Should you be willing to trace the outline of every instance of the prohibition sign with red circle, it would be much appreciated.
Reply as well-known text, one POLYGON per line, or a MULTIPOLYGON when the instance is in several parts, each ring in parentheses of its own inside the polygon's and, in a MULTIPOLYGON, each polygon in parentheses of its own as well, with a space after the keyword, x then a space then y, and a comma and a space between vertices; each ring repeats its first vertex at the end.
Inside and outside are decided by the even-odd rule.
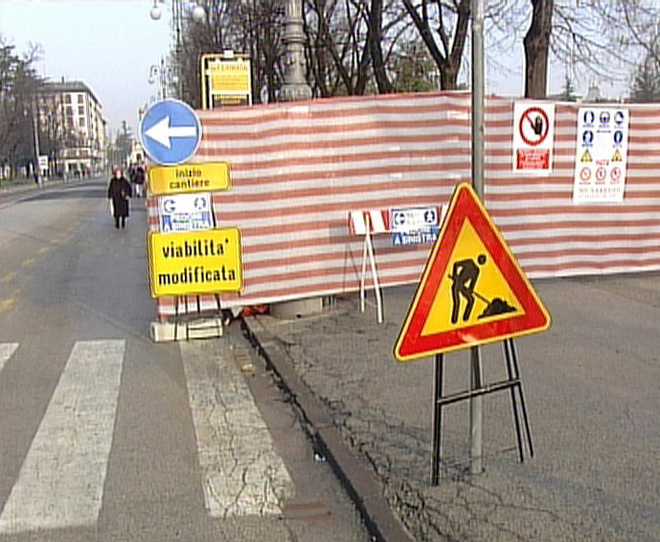
POLYGON ((587 167, 584 167, 580 172, 580 176, 581 180, 586 182, 587 181, 591 178, 591 169, 587 167))
POLYGON ((547 113, 541 107, 529 107, 521 116, 519 126, 519 132, 522 139, 528 146, 538 146, 545 140, 549 132, 549 121, 547 113), (534 124, 530 116, 535 113, 540 114, 544 123, 542 133, 538 135, 539 140, 535 140, 526 136, 523 127, 523 122, 528 121, 533 130, 534 124))

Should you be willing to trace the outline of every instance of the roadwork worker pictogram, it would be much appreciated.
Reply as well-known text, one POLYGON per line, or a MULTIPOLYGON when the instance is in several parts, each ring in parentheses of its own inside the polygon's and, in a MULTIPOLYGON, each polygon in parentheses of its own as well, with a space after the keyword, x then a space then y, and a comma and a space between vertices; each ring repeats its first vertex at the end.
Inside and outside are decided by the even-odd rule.
POLYGON ((452 311, 451 322, 454 324, 458 322, 459 313, 461 304, 461 296, 463 296, 467 302, 463 314, 463 321, 468 321, 470 317, 475 301, 475 289, 480 270, 477 264, 483 266, 488 258, 482 254, 477 257, 477 263, 472 259, 466 259, 455 262, 453 266, 453 271, 450 277, 453 283, 451 288, 452 296, 452 311))
POLYGON ((451 322, 455 325, 458 321, 463 297, 466 302, 462 317, 464 322, 469 321, 477 298, 485 303, 487 308, 477 317, 480 319, 517 311, 517 310, 499 297, 491 301, 476 291, 476 284, 481 272, 480 266, 484 266, 487 260, 485 254, 479 254, 476 262, 470 258, 455 262, 453 266, 453 273, 449 277, 452 281, 451 293, 452 297, 452 309, 451 322))

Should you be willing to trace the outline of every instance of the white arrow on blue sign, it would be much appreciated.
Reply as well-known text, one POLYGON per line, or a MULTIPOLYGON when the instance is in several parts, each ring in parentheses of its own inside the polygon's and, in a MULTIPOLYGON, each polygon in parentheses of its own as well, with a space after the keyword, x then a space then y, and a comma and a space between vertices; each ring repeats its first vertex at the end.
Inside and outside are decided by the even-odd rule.
POLYGON ((185 162, 194 155, 201 139, 202 132, 200 120, 194 110, 185 103, 178 100, 167 99, 156 103, 147 110, 140 123, 139 134, 141 142, 147 155, 155 162, 162 165, 177 165, 185 162))

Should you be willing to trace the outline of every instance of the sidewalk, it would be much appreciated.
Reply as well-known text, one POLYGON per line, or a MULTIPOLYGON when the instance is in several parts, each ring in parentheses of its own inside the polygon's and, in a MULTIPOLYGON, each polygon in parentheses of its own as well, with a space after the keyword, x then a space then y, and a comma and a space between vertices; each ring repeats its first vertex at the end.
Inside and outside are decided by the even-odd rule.
POLYGON ((20 178, 22 179, 0 180, 0 197, 5 195, 41 189, 47 188, 53 186, 57 186, 65 183, 80 182, 77 178, 75 181, 69 180, 65 181, 61 179, 46 180, 41 182, 40 184, 35 183, 33 178, 20 178))
MULTIPOLYGON (((660 428, 656 421, 660 412, 660 365, 657 354, 657 323, 660 319, 660 276, 654 274, 543 281, 535 285, 553 317, 553 327, 544 333, 516 340, 536 456, 519 464, 508 391, 484 396, 484 474, 469 476, 468 410, 466 401, 445 409, 442 474, 439 486, 430 486, 432 434, 433 362, 431 358, 405 364, 396 363, 391 352, 415 291, 412 286, 385 290, 385 323, 377 325, 374 307, 360 314, 357 295, 338 299, 336 309, 321 315, 286 321, 263 315, 246 318, 246 325, 276 366, 284 368, 284 388, 288 373, 298 379, 316 401, 301 409, 322 405, 323 413, 308 412, 311 419, 328 418, 361 468, 376 480, 381 493, 415 540, 444 541, 651 541, 660 540, 660 503, 657 492, 660 482, 660 428)), ((464 390, 468 384, 468 351, 446 355, 445 393, 464 390)), ((506 378, 501 343, 482 347, 485 383, 506 378)), ((311 424, 310 433, 323 439, 323 433, 311 424)), ((350 486, 352 473, 338 472, 350 486)))

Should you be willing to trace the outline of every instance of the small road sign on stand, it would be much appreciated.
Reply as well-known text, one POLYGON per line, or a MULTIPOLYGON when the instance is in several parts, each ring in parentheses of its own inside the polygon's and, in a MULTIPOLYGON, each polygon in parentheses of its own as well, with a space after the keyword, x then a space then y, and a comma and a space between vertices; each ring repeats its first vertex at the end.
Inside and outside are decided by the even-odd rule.
POLYGON ((194 110, 182 101, 168 99, 156 103, 147 110, 140 123, 139 132, 140 140, 146 153, 153 161, 163 165, 178 165, 186 161, 195 154, 202 135, 202 129, 200 121, 194 110))
POLYGON ((551 325, 550 316, 470 185, 462 184, 457 187, 439 237, 433 249, 394 352, 396 359, 405 362, 436 354, 515 337, 545 330, 551 325))

